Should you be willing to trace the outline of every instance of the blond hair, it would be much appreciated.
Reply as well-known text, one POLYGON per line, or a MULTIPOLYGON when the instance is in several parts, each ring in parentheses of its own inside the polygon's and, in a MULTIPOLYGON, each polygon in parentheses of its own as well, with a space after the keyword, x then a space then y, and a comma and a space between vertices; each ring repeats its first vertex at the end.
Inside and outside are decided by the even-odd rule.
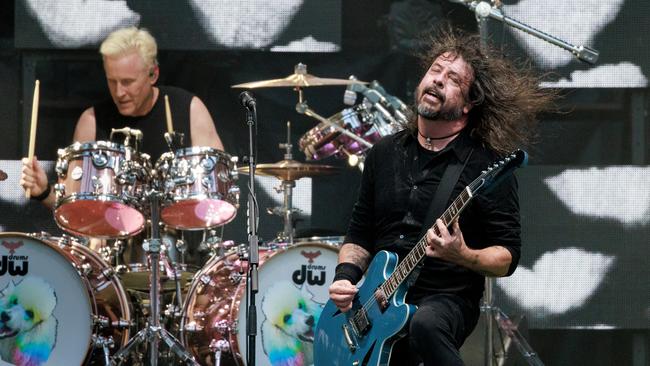
POLYGON ((153 67, 157 66, 157 44, 153 36, 145 29, 139 29, 136 27, 129 27, 117 30, 111 33, 101 44, 99 52, 105 57, 119 56, 125 54, 134 50, 138 52, 147 67, 153 67))

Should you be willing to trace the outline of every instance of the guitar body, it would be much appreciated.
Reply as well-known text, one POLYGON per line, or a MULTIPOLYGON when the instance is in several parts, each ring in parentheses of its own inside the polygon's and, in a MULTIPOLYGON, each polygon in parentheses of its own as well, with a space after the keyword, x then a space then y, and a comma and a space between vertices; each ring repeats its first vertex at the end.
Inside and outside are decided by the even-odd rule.
POLYGON ((392 348, 395 342, 403 336, 404 332, 401 332, 408 323, 417 308, 404 302, 407 290, 407 286, 403 283, 383 307, 375 300, 375 291, 391 275, 397 266, 398 256, 394 253, 386 251, 380 251, 373 259, 366 273, 365 280, 359 289, 351 310, 344 313, 339 310, 331 300, 327 302, 321 314, 315 331, 314 348, 314 366, 338 365, 345 366, 361 365, 375 366, 388 364, 392 348), (365 315, 362 322, 354 321, 355 316, 359 317, 361 311, 365 315), (366 304, 366 311, 362 310, 362 304, 366 304))

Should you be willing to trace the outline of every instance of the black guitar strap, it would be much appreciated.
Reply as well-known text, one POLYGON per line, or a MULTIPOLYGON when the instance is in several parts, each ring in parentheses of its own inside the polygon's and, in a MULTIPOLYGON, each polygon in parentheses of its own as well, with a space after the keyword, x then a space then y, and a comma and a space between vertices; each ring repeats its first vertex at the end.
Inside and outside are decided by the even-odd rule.
MULTIPOLYGON (((447 166, 442 178, 429 207, 426 217, 422 222, 423 226, 418 238, 422 238, 431 227, 435 224, 435 220, 441 216, 446 209, 452 192, 473 152, 473 147, 463 161, 457 161, 447 166)), ((422 260, 413 270, 409 276, 408 283, 409 287, 414 284, 418 276, 424 261, 422 260)))

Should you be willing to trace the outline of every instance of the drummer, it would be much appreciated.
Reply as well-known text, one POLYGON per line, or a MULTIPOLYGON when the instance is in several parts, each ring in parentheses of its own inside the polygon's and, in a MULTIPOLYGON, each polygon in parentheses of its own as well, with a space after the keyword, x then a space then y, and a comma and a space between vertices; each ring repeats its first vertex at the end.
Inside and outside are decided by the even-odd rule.
MULTIPOLYGON (((168 95, 175 132, 183 133, 185 137, 185 145, 210 147, 220 150, 224 150, 213 120, 204 103, 196 96, 180 88, 165 86, 156 86, 160 71, 157 60, 157 43, 148 30, 129 27, 112 32, 100 46, 107 83, 111 98, 98 103, 84 111, 77 122, 73 138, 74 142, 108 141, 112 129, 128 127, 143 131, 143 137, 140 150, 155 159, 169 149, 163 137, 167 129, 164 95, 168 95)), ((20 184, 25 189, 30 189, 31 198, 42 202, 51 209, 55 206, 55 198, 45 172, 35 157, 30 165, 28 159, 24 158, 20 184)))

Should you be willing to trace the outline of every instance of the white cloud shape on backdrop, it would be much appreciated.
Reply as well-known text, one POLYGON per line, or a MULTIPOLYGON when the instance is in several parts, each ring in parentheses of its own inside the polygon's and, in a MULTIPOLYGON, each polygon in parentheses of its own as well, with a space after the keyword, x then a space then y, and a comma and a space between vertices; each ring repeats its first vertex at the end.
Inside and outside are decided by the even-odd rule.
POLYGON ((546 178, 544 182, 549 188, 567 207, 571 212, 577 215, 605 219, 613 219, 627 225, 640 225, 647 224, 650 220, 650 167, 614 166, 605 168, 569 169, 564 171, 558 175, 546 178))
POLYGON ((648 80, 639 66, 628 62, 622 62, 616 65, 610 64, 599 66, 586 70, 577 70, 572 72, 569 79, 563 78, 557 81, 551 82, 541 82, 542 87, 561 88, 565 88, 569 87, 574 88, 592 87, 605 88, 619 88, 623 87, 638 88, 644 88, 648 86, 648 80))
POLYGON ((97 43, 102 41, 108 33, 123 27, 137 25, 140 20, 140 15, 129 8, 125 0, 73 0, 63 1, 41 0, 24 0, 28 10, 40 24, 43 32, 54 46, 65 48, 73 48, 97 43))
POLYGON ((614 262, 615 257, 593 252, 589 252, 578 248, 562 248, 542 255, 530 269, 520 265, 512 276, 499 278, 496 282, 506 295, 532 314, 540 315, 553 314, 551 315, 562 314, 574 309, 582 307, 597 290, 614 262))
POLYGON ((308 49, 311 52, 336 52, 340 50, 340 47, 336 44, 329 42, 324 42, 316 40, 313 36, 308 36, 299 40, 295 40, 286 45, 282 45, 274 46, 271 49, 272 52, 303 52, 308 49))
POLYGON ((190 3, 198 16, 204 29, 214 42, 230 47, 251 48, 257 48, 266 47, 273 43, 290 22, 303 3, 303 0, 241 0, 234 2, 230 0, 189 0, 190 3))

